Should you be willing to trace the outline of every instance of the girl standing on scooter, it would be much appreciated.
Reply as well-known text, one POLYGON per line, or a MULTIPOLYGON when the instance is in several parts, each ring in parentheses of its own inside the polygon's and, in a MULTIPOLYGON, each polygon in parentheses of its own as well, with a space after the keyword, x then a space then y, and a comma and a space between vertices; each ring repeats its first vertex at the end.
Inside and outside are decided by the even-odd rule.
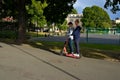
POLYGON ((80 33, 81 27, 79 25, 79 20, 77 18, 75 21, 75 28, 73 32, 74 42, 76 51, 74 55, 74 56, 79 57, 81 57, 80 54, 81 56, 79 47, 80 37, 80 33))

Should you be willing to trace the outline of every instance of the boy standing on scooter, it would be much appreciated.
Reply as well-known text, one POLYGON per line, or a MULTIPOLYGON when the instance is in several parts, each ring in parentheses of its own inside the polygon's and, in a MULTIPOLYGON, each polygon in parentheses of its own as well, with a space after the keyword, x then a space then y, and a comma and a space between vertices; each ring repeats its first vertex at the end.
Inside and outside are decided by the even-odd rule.
POLYGON ((75 28, 73 32, 74 40, 75 47, 76 51, 74 55, 75 56, 80 58, 81 57, 80 54, 81 56, 79 46, 80 39, 80 35, 81 27, 79 25, 79 20, 77 18, 75 21, 75 28))
POLYGON ((69 26, 67 34, 68 38, 68 43, 69 49, 71 54, 73 54, 73 30, 74 32, 73 23, 71 22, 69 22, 68 25, 69 26))

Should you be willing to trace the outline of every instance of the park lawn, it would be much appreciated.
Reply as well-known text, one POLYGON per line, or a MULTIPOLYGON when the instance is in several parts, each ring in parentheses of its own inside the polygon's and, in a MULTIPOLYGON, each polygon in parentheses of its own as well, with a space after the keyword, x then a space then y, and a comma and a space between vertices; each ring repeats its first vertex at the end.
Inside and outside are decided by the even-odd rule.
POLYGON ((89 44, 86 43, 84 44, 80 44, 80 46, 90 48, 98 49, 105 50, 118 51, 119 53, 120 49, 120 45, 107 44, 91 44, 87 43, 89 44))
MULTIPOLYGON (((99 59, 115 60, 120 61, 120 45, 115 45, 101 44, 95 44, 85 43, 81 43, 80 46, 80 51, 84 57, 99 59)), ((64 42, 55 42, 43 41, 29 42, 29 41, 26 43, 34 47, 46 50, 58 55, 60 54, 60 52, 62 49, 64 45, 64 42)), ((4 42, 10 44, 16 44, 14 40, 8 39, 0 39, 1 42, 4 42)))
MULTIPOLYGON (((84 57, 99 59, 105 60, 103 59, 109 60, 113 60, 117 61, 119 60, 120 62, 120 45, 116 45, 104 44, 96 44, 84 43, 80 43, 80 51, 84 57)), ((27 41, 27 45, 28 44, 34 47, 46 50, 58 55, 60 55, 60 51, 61 51, 64 45, 64 42, 55 42, 45 41, 41 41, 31 42, 27 41)), ((1 42, 4 42, 10 44, 16 44, 14 40, 8 39, 0 39, 1 42)))
POLYGON ((46 33, 48 35, 50 33, 46 32, 37 32, 39 33, 35 32, 27 32, 27 35, 30 35, 32 37, 44 37, 46 33))
MULTIPOLYGON (((101 59, 116 59, 116 60, 120 59, 120 45, 115 45, 101 44, 91 44, 87 43, 89 44, 85 43, 81 43, 80 46, 80 51, 84 57, 92 58, 101 59)), ((36 42, 31 42, 30 44, 35 47, 50 51, 57 54, 60 54, 60 52, 62 49, 64 45, 64 42, 56 42, 42 41, 38 41, 36 42)))

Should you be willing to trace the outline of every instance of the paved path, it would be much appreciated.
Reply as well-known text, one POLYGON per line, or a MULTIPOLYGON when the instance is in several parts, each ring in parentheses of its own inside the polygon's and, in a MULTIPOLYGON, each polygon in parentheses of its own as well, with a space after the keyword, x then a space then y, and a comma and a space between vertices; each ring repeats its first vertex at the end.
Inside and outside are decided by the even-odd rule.
POLYGON ((21 45, 15 45, 11 44, 11 45, 3 43, 0 42, 0 80, 120 80, 120 63, 118 62, 113 62, 101 60, 87 58, 75 59, 62 56, 56 55, 50 52, 46 51, 36 48, 30 46, 25 44, 21 45))

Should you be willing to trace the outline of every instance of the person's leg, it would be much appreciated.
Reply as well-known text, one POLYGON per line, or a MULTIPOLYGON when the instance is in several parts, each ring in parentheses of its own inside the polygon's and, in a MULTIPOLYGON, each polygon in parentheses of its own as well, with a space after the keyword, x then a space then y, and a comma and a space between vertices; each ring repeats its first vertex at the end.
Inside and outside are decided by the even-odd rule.
POLYGON ((73 46, 73 40, 71 40, 71 45, 70 43, 71 47, 71 53, 75 52, 74 51, 73 46))
POLYGON ((76 40, 74 40, 75 52, 76 54, 77 52, 77 45, 76 40))
POLYGON ((70 38, 68 43, 70 52, 71 53, 73 53, 73 42, 70 38))
POLYGON ((78 39, 74 40, 74 41, 76 52, 77 53, 73 55, 80 57, 78 56, 80 56, 80 52, 79 43, 79 39, 78 39))
POLYGON ((79 54, 80 54, 80 50, 79 43, 80 42, 78 38, 76 41, 76 53, 79 54))

